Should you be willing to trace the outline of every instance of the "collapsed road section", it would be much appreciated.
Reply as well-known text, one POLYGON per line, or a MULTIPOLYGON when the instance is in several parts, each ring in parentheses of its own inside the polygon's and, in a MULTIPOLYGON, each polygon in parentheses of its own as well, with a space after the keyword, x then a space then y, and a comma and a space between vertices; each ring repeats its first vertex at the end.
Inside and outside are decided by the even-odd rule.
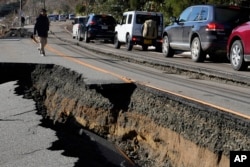
POLYGON ((28 64, 2 63, 0 66, 0 83, 14 80, 18 80, 19 86, 19 93, 22 92, 24 98, 32 98, 36 101, 37 111, 45 117, 59 123, 70 122, 78 127, 91 131, 108 140, 113 142, 121 148, 126 154, 131 159, 139 166, 144 167, 152 166, 163 167, 177 167, 181 166, 186 167, 222 167, 229 166, 229 159, 230 151, 246 150, 250 150, 250 121, 246 119, 227 113, 163 92, 136 83, 116 84, 86 84, 84 76, 61 66, 50 64, 28 64))

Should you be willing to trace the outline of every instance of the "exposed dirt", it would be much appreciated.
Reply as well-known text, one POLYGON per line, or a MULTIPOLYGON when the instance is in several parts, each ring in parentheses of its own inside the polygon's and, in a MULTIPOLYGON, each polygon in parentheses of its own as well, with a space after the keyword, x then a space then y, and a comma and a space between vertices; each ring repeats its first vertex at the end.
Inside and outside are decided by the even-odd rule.
POLYGON ((86 85, 84 81, 84 76, 60 66, 52 65, 3 64, 0 64, 0 73, 2 77, 0 83, 16 79, 20 80, 20 87, 23 91, 25 97, 35 99, 38 111, 44 116, 54 121, 63 123, 70 119, 75 121, 74 123, 99 135, 119 145, 124 151, 138 166, 147 167, 155 166, 160 167, 222 167, 229 166, 229 158, 230 150, 250 150, 250 139, 249 120, 245 120, 232 115, 228 115, 217 110, 198 105, 190 102, 150 88, 135 84, 86 85))
POLYGON ((21 27, 13 27, 9 29, 4 29, 1 31, 0 32, 0 38, 13 38, 11 37, 15 38, 18 37, 29 38, 32 34, 32 32, 30 32, 26 29, 21 27))

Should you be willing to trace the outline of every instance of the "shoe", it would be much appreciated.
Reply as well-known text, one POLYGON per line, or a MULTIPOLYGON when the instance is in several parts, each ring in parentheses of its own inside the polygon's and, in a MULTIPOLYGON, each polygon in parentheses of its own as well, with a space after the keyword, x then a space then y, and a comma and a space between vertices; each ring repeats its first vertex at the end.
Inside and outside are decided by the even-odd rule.
POLYGON ((45 56, 45 52, 40 51, 41 56, 44 57, 45 56))

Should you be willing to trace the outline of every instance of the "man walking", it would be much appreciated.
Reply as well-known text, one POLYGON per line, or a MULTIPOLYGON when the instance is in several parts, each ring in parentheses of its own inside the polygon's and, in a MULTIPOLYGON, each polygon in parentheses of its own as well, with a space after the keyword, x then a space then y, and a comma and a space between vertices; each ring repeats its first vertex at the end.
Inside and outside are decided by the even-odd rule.
POLYGON ((43 8, 40 12, 40 15, 37 17, 36 22, 34 28, 34 35, 38 34, 39 40, 39 46, 38 50, 40 51, 41 56, 45 56, 45 49, 44 49, 47 43, 47 40, 49 28, 49 20, 47 16, 46 10, 44 9, 43 8))

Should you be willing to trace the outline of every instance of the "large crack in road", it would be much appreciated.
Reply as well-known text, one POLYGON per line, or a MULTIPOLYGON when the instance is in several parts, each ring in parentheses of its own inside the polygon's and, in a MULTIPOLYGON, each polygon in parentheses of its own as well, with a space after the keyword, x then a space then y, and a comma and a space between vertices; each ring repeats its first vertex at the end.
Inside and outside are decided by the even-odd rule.
POLYGON ((250 143, 249 120, 243 119, 239 117, 180 98, 142 85, 132 83, 124 84, 111 84, 89 85, 85 83, 84 76, 61 66, 50 64, 28 64, 0 63, 1 83, 14 80, 18 80, 19 85, 18 92, 24 95, 25 98, 33 98, 36 102, 36 106, 39 113, 43 115, 44 119, 49 119, 56 123, 62 123, 69 122, 83 128, 91 131, 118 145, 127 155, 131 159, 139 166, 167 166, 171 167, 184 166, 188 167, 193 166, 207 166, 220 167, 229 166, 229 159, 230 151, 235 150, 250 150, 250 143))

